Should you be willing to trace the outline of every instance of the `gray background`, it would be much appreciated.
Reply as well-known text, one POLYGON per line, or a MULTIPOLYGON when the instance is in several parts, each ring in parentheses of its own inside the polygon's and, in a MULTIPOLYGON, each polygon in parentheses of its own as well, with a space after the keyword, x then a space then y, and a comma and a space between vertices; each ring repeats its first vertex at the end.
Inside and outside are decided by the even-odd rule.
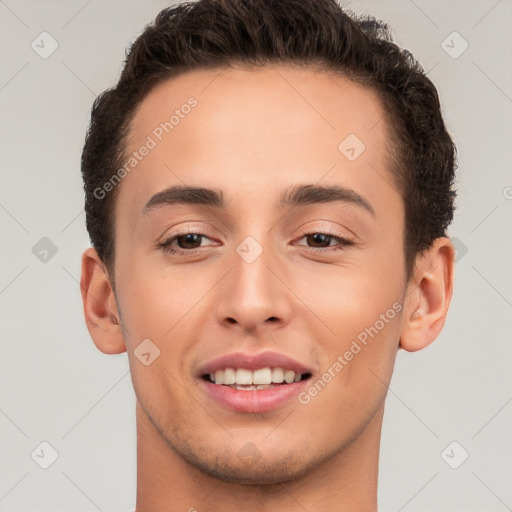
MULTIPOLYGON (((89 244, 85 223, 79 160, 93 98, 117 80, 126 47, 168 2, 77 0, 61 1, 0 0, 0 134, 1 154, 0 223, 3 244, 0 271, 1 340, 0 353, 0 511, 133 511, 136 488, 135 402, 126 354, 107 356, 96 350, 85 326, 79 289, 81 253, 89 244), (56 51, 44 60, 30 45, 45 30, 59 43, 56 51), (59 455, 47 470, 39 466, 51 462, 51 449, 39 444, 46 440, 59 455), (50 247, 47 236, 58 252, 41 252, 50 247)), ((410 353, 400 351, 388 394, 382 437, 379 489, 380 511, 503 511, 512 508, 512 381, 510 374, 512 347, 512 271, 509 259, 512 252, 512 136, 512 1, 354 0, 343 4, 357 12, 369 12, 391 24, 396 41, 416 55, 439 90, 446 122, 459 150, 458 210, 450 232, 458 247, 455 293, 445 328, 439 338, 422 352, 410 353)))

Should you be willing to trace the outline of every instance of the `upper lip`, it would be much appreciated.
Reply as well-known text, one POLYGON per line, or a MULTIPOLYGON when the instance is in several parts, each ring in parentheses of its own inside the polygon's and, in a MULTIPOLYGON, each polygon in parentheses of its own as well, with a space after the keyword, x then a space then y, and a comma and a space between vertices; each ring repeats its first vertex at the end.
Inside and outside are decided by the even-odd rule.
POLYGON ((258 354, 254 354, 239 352, 224 355, 216 358, 206 363, 199 368, 199 377, 207 374, 214 373, 218 370, 223 370, 227 368, 244 368, 252 371, 260 368, 271 367, 281 367, 288 370, 292 370, 299 374, 312 373, 308 367, 285 355, 270 351, 266 351, 258 354))

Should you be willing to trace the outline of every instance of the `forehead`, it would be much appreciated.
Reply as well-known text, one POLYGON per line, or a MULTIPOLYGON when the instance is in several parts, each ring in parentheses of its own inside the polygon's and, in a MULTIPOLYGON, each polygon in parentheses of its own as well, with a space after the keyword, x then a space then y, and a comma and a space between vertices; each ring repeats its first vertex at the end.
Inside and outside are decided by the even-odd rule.
POLYGON ((319 135, 336 132, 339 137, 348 126, 362 136, 382 121, 385 116, 378 94, 373 90, 357 84, 342 76, 329 74, 310 68, 272 65, 264 67, 189 71, 163 82, 151 90, 138 107, 130 128, 131 141, 135 141, 153 132, 158 124, 169 120, 174 113, 180 118, 173 120, 172 134, 186 131, 188 126, 197 139, 204 139, 211 135, 230 133, 238 144, 252 135, 272 137, 276 131, 292 136, 310 135, 309 131, 314 130, 319 135), (197 103, 190 115, 179 112, 192 97, 197 103), (244 130, 233 134, 233 128, 242 123, 244 130), (187 123, 181 122, 188 117, 187 123))
POLYGON ((227 201, 235 200, 238 192, 268 197, 276 188, 276 194, 291 184, 317 183, 325 179, 353 189, 357 187, 368 189, 378 202, 378 188, 393 188, 391 178, 387 170, 387 137, 385 115, 377 93, 343 78, 311 69, 286 66, 268 66, 260 68, 201 70, 190 71, 162 83, 153 89, 137 108, 129 130, 129 154, 147 144, 150 138, 152 148, 137 164, 137 169, 122 180, 123 201, 140 215, 147 199, 172 184, 199 185, 223 190, 227 201))

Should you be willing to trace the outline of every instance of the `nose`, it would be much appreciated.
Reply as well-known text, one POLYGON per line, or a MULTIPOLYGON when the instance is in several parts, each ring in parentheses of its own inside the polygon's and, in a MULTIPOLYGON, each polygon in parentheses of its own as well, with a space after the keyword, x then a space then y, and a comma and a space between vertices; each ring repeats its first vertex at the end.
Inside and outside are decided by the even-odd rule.
POLYGON ((291 316, 293 295, 288 284, 285 269, 278 266, 276 258, 271 257, 271 250, 263 250, 255 260, 245 259, 236 252, 232 261, 233 266, 217 291, 216 306, 216 315, 219 322, 225 327, 238 329, 244 333, 252 332, 259 329, 280 328, 289 323, 291 316))

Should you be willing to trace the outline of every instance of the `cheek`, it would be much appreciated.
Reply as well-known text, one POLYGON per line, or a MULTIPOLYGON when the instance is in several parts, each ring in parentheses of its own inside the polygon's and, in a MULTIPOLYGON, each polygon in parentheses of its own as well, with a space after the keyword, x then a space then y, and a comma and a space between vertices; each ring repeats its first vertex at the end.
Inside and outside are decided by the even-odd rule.
POLYGON ((371 408, 383 399, 392 372, 400 337, 403 288, 401 277, 402 269, 395 264, 387 269, 381 259, 380 267, 374 266, 357 269, 341 269, 337 272, 331 272, 327 280, 317 275, 317 288, 309 287, 308 304, 323 322, 316 321, 323 333, 317 340, 328 359, 323 361, 323 373, 320 377, 319 390, 328 381, 324 388, 329 388, 321 400, 328 407, 334 407, 344 414, 348 414, 363 407, 371 408))
POLYGON ((125 339, 135 388, 140 387, 140 394, 150 389, 152 393, 159 393, 156 389, 164 389, 169 383, 173 383, 172 376, 181 381, 187 377, 186 367, 196 344, 198 328, 201 324, 201 302, 218 278, 210 280, 206 279, 204 274, 194 275, 184 271, 165 272, 164 269, 149 265, 137 265, 135 261, 130 267, 130 272, 123 275, 127 278, 120 284, 120 305, 125 331, 125 339), (142 343, 148 344, 150 350, 159 356, 147 367, 136 357, 141 351, 142 343))
POLYGON ((189 273, 176 271, 166 272, 156 267, 150 268, 146 265, 135 265, 130 265, 130 270, 122 284, 122 291, 120 291, 120 305, 129 335, 135 343, 140 337, 158 340, 163 342, 171 336, 174 328, 192 309, 198 301, 208 290, 208 284, 197 278, 191 277, 189 273))
MULTIPOLYGON (((395 265, 387 265, 382 259, 363 265, 352 263, 345 266, 326 265, 316 269, 314 273, 300 272, 294 282, 294 288, 298 296, 302 298, 312 314, 311 318, 316 317, 319 335, 321 329, 324 340, 332 341, 333 348, 342 349, 342 343, 353 338, 366 328, 374 324, 397 302, 401 300, 403 294, 402 269, 395 265)), ((396 316, 396 307, 386 316, 386 327, 396 316)))
POLYGON ((189 357, 189 352, 194 343, 192 333, 186 333, 187 326, 192 324, 197 325, 197 320, 194 316, 193 306, 205 292, 184 284, 185 278, 163 277, 161 272, 154 268, 146 270, 141 266, 132 265, 128 278, 123 283, 121 302, 123 319, 126 329, 125 338, 127 347, 134 390, 139 401, 152 418, 166 418, 172 411, 176 412, 188 407, 189 401, 183 388, 184 366, 189 357), (149 352, 150 363, 146 365, 141 354, 149 352), (176 386, 176 380, 182 384, 176 386), (145 346, 144 351, 139 348, 145 346))

